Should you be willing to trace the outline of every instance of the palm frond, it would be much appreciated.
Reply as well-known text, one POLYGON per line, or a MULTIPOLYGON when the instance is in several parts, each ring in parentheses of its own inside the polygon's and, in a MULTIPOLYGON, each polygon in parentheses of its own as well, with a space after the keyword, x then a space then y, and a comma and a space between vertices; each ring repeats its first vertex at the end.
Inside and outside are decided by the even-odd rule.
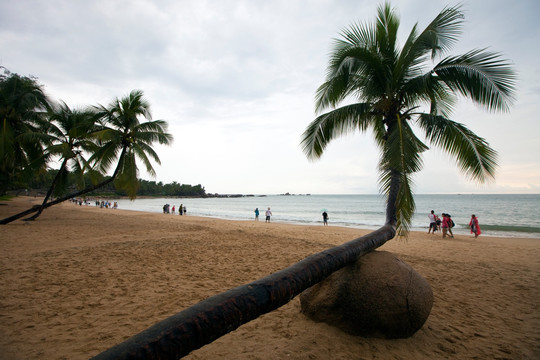
POLYGON ((389 195, 392 190, 392 177, 397 173, 399 177, 399 185, 395 202, 394 207, 396 211, 395 215, 396 219, 396 228, 398 236, 407 238, 412 224, 412 218, 416 209, 413 193, 413 183, 411 175, 397 172, 395 170, 387 169, 381 169, 378 180, 380 193, 385 195, 387 203, 390 199, 389 195))
POLYGON ((375 31, 377 42, 378 51, 386 58, 394 58, 397 41, 397 36, 400 23, 399 17, 396 15, 395 11, 387 1, 386 3, 378 7, 378 14, 375 25, 375 31))
POLYGON ((95 167, 99 172, 104 173, 109 169, 116 160, 118 153, 120 149, 115 144, 111 142, 107 142, 100 147, 97 151, 93 153, 88 162, 95 164, 95 167))
POLYGON ((115 183, 117 187, 126 191, 130 199, 134 199, 136 195, 139 185, 139 181, 132 181, 137 179, 138 175, 138 169, 136 164, 135 153, 132 151, 128 151, 124 157, 123 156, 122 166, 116 178, 115 183))
POLYGON ((451 90, 456 91, 478 103, 485 106, 489 110, 498 110, 507 111, 514 98, 516 76, 509 62, 502 59, 498 53, 487 52, 482 49, 477 49, 469 52, 464 55, 446 58, 436 65, 434 69, 438 79, 446 84, 451 90))
POLYGON ((452 91, 442 82, 430 72, 410 79, 405 82, 401 90, 403 105, 410 109, 423 104, 430 104, 431 108, 430 113, 442 115, 448 118, 454 110, 456 102, 456 97, 452 91))
POLYGON ((311 159, 319 158, 330 141, 335 138, 349 133, 356 130, 365 131, 368 127, 373 119, 371 112, 372 108, 369 104, 352 104, 354 105, 345 106, 318 117, 307 127, 302 136, 301 145, 305 154, 311 159))
POLYGON ((407 238, 412 224, 412 218, 416 209, 416 207, 413 194, 414 194, 413 183, 411 176, 407 174, 401 174, 400 185, 396 202, 397 216, 397 232, 398 236, 407 238))
POLYGON ((440 53, 444 53, 450 50, 457 41, 462 32, 464 16, 461 10, 461 5, 455 5, 457 6, 444 8, 430 24, 419 35, 415 42, 414 49, 416 51, 411 52, 411 56, 420 56, 427 51, 431 51, 431 59, 435 58, 440 53))
POLYGON ((393 169, 405 174, 411 174, 420 171, 423 165, 421 154, 429 148, 414 134, 412 129, 406 121, 399 119, 395 124, 393 129, 390 129, 385 142, 381 156, 380 165, 380 170, 393 169))
MULTIPOLYGON (((317 89, 315 100, 316 114, 327 108, 336 106, 350 95, 354 94, 359 95, 358 88, 370 88, 374 87, 378 89, 377 94, 384 90, 380 86, 382 80, 380 74, 383 74, 385 70, 377 53, 367 47, 357 46, 347 44, 348 47, 337 50, 328 68, 326 81, 317 89)), ((366 90, 366 94, 374 92, 366 90)))
POLYGON ((137 143, 132 148, 134 153, 136 154, 137 158, 141 160, 145 166, 147 172, 152 176, 156 176, 155 170, 152 165, 148 157, 149 154, 157 164, 161 164, 160 160, 156 152, 149 146, 143 143, 137 143))
POLYGON ((424 114, 418 118, 418 124, 425 132, 426 138, 434 145, 439 147, 450 154, 456 161, 461 172, 467 175, 474 180, 479 182, 483 182, 494 178, 495 172, 497 165, 497 152, 489 146, 486 140, 476 135, 464 125, 439 116, 424 114))

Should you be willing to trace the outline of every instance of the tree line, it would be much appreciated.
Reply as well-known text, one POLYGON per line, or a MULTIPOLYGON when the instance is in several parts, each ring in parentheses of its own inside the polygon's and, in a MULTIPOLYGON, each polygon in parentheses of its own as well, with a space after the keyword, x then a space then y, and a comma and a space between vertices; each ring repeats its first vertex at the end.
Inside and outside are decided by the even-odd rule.
MULTIPOLYGON (((171 183, 167 183, 138 179, 139 184, 136 196, 174 197, 207 197, 206 190, 201 184, 195 185, 185 184, 181 184, 175 181, 171 183)), ((59 171, 58 169, 50 169, 42 173, 27 179, 22 182, 8 186, 8 191, 17 193, 26 192, 34 194, 45 194, 53 180, 59 171)), ((113 181, 104 186, 86 195, 91 196, 96 196, 121 197, 128 196, 127 192, 121 188, 117 188, 113 181)), ((68 185, 67 192, 73 192, 77 190, 74 176, 69 173, 67 183, 72 185, 68 185)), ((89 175, 85 173, 85 183, 91 183, 91 179, 89 175)), ((100 181, 108 180, 111 176, 101 176, 100 181)))
POLYGON ((0 66, 0 196, 11 187, 21 186, 46 174, 52 164, 61 164, 50 183, 42 204, 2 220, 0 224, 5 224, 30 214, 36 213, 25 220, 34 220, 47 208, 69 199, 91 193, 110 184, 131 198, 135 198, 141 183, 138 178, 140 162, 151 176, 156 174, 152 163, 160 164, 160 160, 152 146, 156 143, 167 145, 172 144, 173 136, 167 132, 168 123, 163 120, 152 120, 150 105, 141 90, 134 90, 124 97, 114 99, 107 105, 92 105, 81 108, 71 108, 64 102, 51 99, 36 78, 31 76, 21 76, 0 66), (113 169, 112 176, 106 174, 113 169))

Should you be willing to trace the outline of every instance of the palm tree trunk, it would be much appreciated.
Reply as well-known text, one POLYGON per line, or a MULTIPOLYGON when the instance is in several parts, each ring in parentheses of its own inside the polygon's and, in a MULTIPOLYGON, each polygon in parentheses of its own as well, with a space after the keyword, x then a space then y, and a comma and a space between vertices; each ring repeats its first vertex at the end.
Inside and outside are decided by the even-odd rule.
POLYGON ((53 180, 49 189, 46 195, 42 204, 36 214, 24 220, 28 221, 32 221, 39 217, 42 212, 45 208, 45 206, 48 200, 55 188, 58 181, 58 180, 64 171, 65 173, 65 167, 68 160, 66 157, 61 165, 60 169, 53 180))
POLYGON ((367 235, 311 256, 285 269, 253 282, 211 297, 156 324, 144 331, 94 357, 93 360, 118 359, 177 359, 205 345, 263 314, 270 312, 284 305, 303 291, 321 281, 337 270, 356 261, 361 256, 372 251, 394 237, 396 230, 391 224, 387 224, 379 229, 367 235))
MULTIPOLYGON (((73 198, 93 191, 106 185, 113 181, 115 177, 111 177, 101 183, 84 189, 75 193, 70 194, 47 203, 44 205, 36 205, 33 207, 22 212, 1 220, 0 221, 0 225, 4 225, 21 218, 25 216, 44 209, 73 198)), ((34 220, 30 218, 29 220, 34 220)))
POLYGON ((41 205, 35 205, 35 206, 22 212, 9 217, 4 219, 0 220, 0 225, 4 225, 16 220, 25 216, 33 213, 39 210, 40 206, 41 205))
MULTIPOLYGON (((77 192, 68 195, 45 204, 43 208, 44 209, 57 204, 81 195, 91 192, 108 184, 114 180, 122 166, 124 160, 124 156, 127 150, 127 146, 124 146, 114 173, 110 178, 96 185, 91 186, 77 192)), ((4 225, 40 210, 41 206, 34 206, 34 207, 4 219, 0 220, 0 225, 4 225)))

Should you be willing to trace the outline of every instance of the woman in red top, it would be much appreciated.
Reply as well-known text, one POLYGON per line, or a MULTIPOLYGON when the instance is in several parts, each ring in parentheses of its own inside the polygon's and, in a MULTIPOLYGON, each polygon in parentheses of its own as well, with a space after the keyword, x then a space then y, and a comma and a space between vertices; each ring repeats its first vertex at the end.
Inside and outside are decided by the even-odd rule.
POLYGON ((442 237, 445 238, 449 229, 451 228, 451 221, 448 215, 448 214, 443 213, 442 216, 442 225, 441 223, 442 231, 442 237))
POLYGON ((474 233, 476 239, 481 233, 477 217, 473 214, 470 221, 469 226, 471 230, 471 233, 474 233))

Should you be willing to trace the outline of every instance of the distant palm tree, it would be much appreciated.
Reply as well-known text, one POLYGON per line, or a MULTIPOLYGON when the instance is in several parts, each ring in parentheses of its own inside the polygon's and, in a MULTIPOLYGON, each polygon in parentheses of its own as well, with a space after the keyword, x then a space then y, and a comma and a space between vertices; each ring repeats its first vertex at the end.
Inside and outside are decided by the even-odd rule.
POLYGON ((149 174, 156 175, 150 159, 160 164, 160 159, 151 146, 156 141, 161 144, 170 144, 173 140, 172 134, 166 133, 167 123, 162 120, 152 120, 149 103, 143 97, 143 92, 139 90, 134 90, 126 97, 114 100, 108 107, 98 106, 95 109, 101 121, 101 130, 95 134, 101 146, 89 160, 95 162, 101 171, 106 171, 118 157, 117 167, 113 175, 117 187, 125 190, 131 199, 135 197, 139 185, 138 178, 138 168, 136 162, 137 158, 141 160, 149 174), (139 117, 146 118, 147 122, 140 122, 139 117))
POLYGON ((380 151, 379 172, 380 189, 387 197, 387 222, 395 224, 399 235, 407 235, 415 208, 412 187, 412 175, 422 169, 421 153, 429 148, 414 133, 413 124, 421 131, 428 143, 449 153, 456 161, 460 170, 476 181, 482 182, 494 177, 497 154, 484 139, 476 135, 464 125, 448 118, 458 95, 468 98, 490 110, 507 111, 514 94, 515 75, 508 62, 501 59, 499 54, 480 50, 473 50, 463 55, 447 57, 434 64, 431 62, 449 50, 461 32, 463 16, 459 6, 446 8, 419 34, 416 24, 400 50, 397 40, 399 19, 390 5, 387 3, 379 7, 375 23, 371 25, 355 24, 344 30, 335 44, 328 67, 326 80, 318 89, 316 96, 316 111, 332 110, 319 116, 306 128, 301 141, 305 154, 312 159, 319 158, 331 140, 354 131, 372 131, 380 151), (353 104, 337 107, 341 102, 353 98, 353 104))
POLYGON ((8 184, 12 183, 24 173, 35 172, 45 168, 45 163, 36 161, 42 154, 44 144, 39 141, 33 141, 20 135, 31 133, 41 133, 41 127, 46 121, 44 117, 46 110, 50 108, 50 100, 45 93, 42 87, 35 78, 21 76, 17 74, 11 73, 4 68, 0 67, 3 72, 0 77, 0 194, 4 193, 7 189, 8 184))
POLYGON ((79 188, 84 188, 84 175, 85 171, 92 171, 92 167, 85 158, 85 154, 92 153, 97 150, 97 146, 92 142, 91 136, 95 124, 95 113, 88 110, 71 110, 68 105, 63 102, 52 109, 49 115, 49 122, 45 133, 40 136, 45 138, 50 145, 45 148, 44 156, 48 161, 53 157, 59 157, 62 162, 58 171, 50 186, 41 206, 36 214, 25 220, 34 220, 39 217, 46 205, 48 200, 52 194, 59 195, 64 194, 68 185, 68 174, 74 174, 79 188))
MULTIPOLYGON (((114 181, 117 187, 126 191, 131 199, 135 198, 139 183, 137 178, 138 170, 136 162, 137 158, 141 159, 150 174, 155 174, 150 158, 160 165, 160 159, 151 146, 156 142, 167 145, 172 142, 173 136, 167 132, 167 122, 162 120, 151 120, 150 104, 143 98, 143 92, 139 90, 134 90, 127 96, 121 99, 115 99, 108 107, 96 106, 94 110, 99 123, 92 133, 98 147, 87 161, 98 171, 104 173, 116 162, 116 167, 111 177, 97 184, 47 203, 44 208, 49 207, 72 198, 80 196, 98 189, 114 181), (140 122, 139 117, 149 120, 145 122, 140 122)), ((39 207, 35 207, 0 221, 0 224, 5 224, 37 211, 39 207)))

